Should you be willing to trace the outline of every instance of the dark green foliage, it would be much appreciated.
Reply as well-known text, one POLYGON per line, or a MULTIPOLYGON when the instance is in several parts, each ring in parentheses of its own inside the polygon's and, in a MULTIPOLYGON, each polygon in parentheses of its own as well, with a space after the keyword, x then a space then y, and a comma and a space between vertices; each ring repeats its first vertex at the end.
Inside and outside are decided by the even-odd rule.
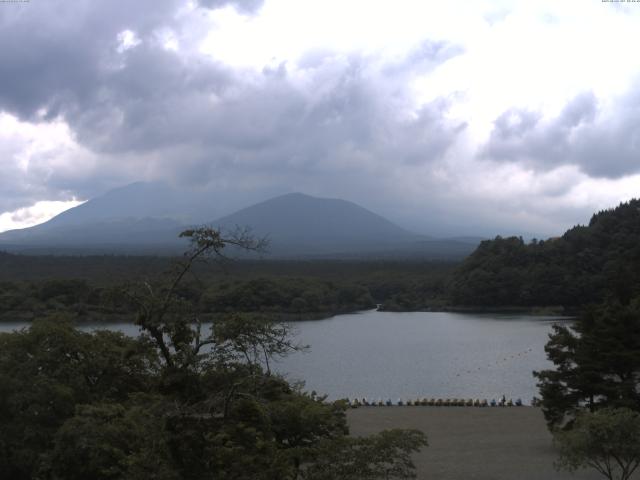
POLYGON ((570 423, 574 416, 585 407, 592 411, 604 407, 627 407, 640 412, 640 298, 627 305, 611 303, 586 311, 573 327, 556 326, 545 349, 549 358, 555 365, 557 369, 536 372, 542 397, 542 405, 548 424, 553 427, 570 423))
POLYGON ((51 449, 54 435, 64 422, 73 415, 76 405, 101 401, 124 401, 131 392, 147 390, 153 386, 158 364, 154 349, 144 339, 134 340, 117 333, 104 331, 91 334, 79 332, 61 318, 55 318, 48 321, 35 322, 29 330, 0 336, 0 478, 29 479, 38 467, 43 454, 51 449))
MULTIPOLYGON (((205 315, 233 312, 257 312, 288 315, 291 319, 330 316, 336 314, 373 308, 376 304, 365 286, 345 282, 339 283, 311 278, 262 278, 247 280, 217 280, 210 282, 185 281, 176 292, 183 300, 191 303, 194 309, 205 315)), ((81 280, 49 280, 42 282, 19 283, 5 282, 0 285, 0 320, 29 320, 64 309, 67 313, 72 313, 77 321, 106 321, 121 320, 135 311, 135 306, 111 287, 98 287, 81 280)))
MULTIPOLYGON (((205 265, 194 265, 192 271, 180 284, 175 293, 190 303, 195 311, 204 318, 230 312, 254 312, 292 320, 323 318, 337 314, 373 308, 377 304, 383 304, 383 309, 400 311, 433 309, 445 305, 446 279, 454 264, 425 262, 354 262, 336 261, 262 262, 240 261, 228 265, 222 270, 205 265)), ((124 298, 118 286, 125 282, 133 285, 156 277, 170 269, 167 259, 136 257, 111 257, 111 263, 104 263, 103 257, 34 257, 6 255, 7 270, 3 270, 0 254, 0 321, 28 321, 64 310, 79 322, 101 322, 129 321, 137 306, 124 298), (43 265, 32 263, 37 258, 42 259, 43 265)))
POLYGON ((164 428, 163 413, 160 407, 164 403, 161 398, 140 395, 125 403, 100 403, 78 406, 74 416, 65 421, 55 434, 53 448, 45 457, 45 461, 40 474, 49 474, 53 479, 76 480, 99 480, 134 479, 177 480, 180 476, 172 464, 168 444, 168 434, 164 428))
POLYGON ((301 479, 308 480, 369 480, 401 478, 415 478, 414 466, 410 455, 427 445, 427 439, 422 432, 415 430, 389 430, 373 436, 361 438, 342 437, 337 440, 322 443, 316 454, 315 462, 304 467, 301 479))
POLYGON ((560 456, 556 464, 557 468, 573 471, 583 467, 590 467, 595 469, 609 480, 628 480, 640 464, 640 413, 625 408, 615 409, 608 408, 591 413, 585 412, 578 416, 572 429, 567 431, 557 431, 554 435, 555 443, 559 450, 560 456))
POLYGON ((326 312, 331 314, 372 308, 376 305, 367 288, 359 285, 348 284, 344 285, 313 279, 283 278, 259 278, 246 281, 227 282, 215 284, 204 292, 200 304, 205 311, 223 312, 232 311, 257 312, 310 313, 326 312))
POLYGON ((493 306, 515 305, 520 306, 536 306, 561 305, 570 309, 576 309, 587 304, 600 302, 611 296, 625 303, 640 292, 640 200, 633 200, 610 210, 603 211, 593 216, 588 226, 577 226, 567 231, 562 237, 541 241, 534 240, 527 245, 520 237, 502 238, 482 242, 476 250, 456 271, 451 282, 451 301, 456 305, 493 306))
MULTIPOLYGON (((422 433, 397 430, 366 439, 348 439, 344 404, 305 394, 269 371, 270 360, 299 348, 290 342, 287 325, 273 323, 268 317, 234 313, 217 318, 210 329, 203 330, 198 308, 199 296, 183 282, 197 260, 212 252, 217 254, 230 241, 204 228, 185 233, 193 239, 193 249, 163 278, 130 285, 119 292, 127 299, 143 335, 134 339, 109 331, 82 333, 63 317, 34 322, 28 330, 0 335, 0 478, 66 480, 82 479, 115 480, 295 479, 320 470, 315 465, 331 465, 353 473, 355 464, 365 478, 383 478, 375 472, 384 472, 385 478, 412 478, 414 469, 408 455, 426 444, 422 433)), ((73 285, 85 296, 84 283, 53 282, 38 290, 46 300, 75 295, 73 285)), ((344 294, 350 299, 363 291, 357 288, 344 294)), ((243 248, 255 246, 247 236, 243 248)))

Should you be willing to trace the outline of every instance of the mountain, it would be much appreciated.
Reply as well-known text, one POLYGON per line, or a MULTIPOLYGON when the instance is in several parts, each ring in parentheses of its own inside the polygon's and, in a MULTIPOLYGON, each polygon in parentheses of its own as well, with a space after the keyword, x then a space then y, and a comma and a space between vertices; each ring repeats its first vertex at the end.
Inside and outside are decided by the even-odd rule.
POLYGON ((352 202, 336 199, 317 198, 299 193, 291 193, 274 198, 243 209, 213 222, 214 226, 228 231, 236 226, 250 226, 255 236, 267 236, 270 241, 270 250, 274 255, 317 254, 383 250, 400 247, 426 238, 405 230, 386 219, 352 202))
POLYGON ((58 226, 85 225, 89 223, 120 221, 125 218, 171 218, 175 219, 189 217, 193 214, 193 209, 179 192, 165 184, 157 182, 139 182, 111 190, 102 195, 76 207, 61 213, 49 221, 35 227, 38 230, 51 229, 58 226))
POLYGON ((466 239, 435 239, 407 231, 388 220, 354 203, 338 199, 319 198, 299 193, 291 193, 266 200, 223 216, 215 214, 226 208, 228 212, 233 203, 220 200, 222 193, 182 191, 160 183, 135 183, 106 193, 79 206, 66 211, 44 223, 33 227, 0 233, 0 250, 40 253, 180 253, 186 246, 185 240, 177 238, 179 233, 190 226, 205 223, 227 231, 240 227, 249 227, 255 236, 267 236, 270 241, 269 256, 274 257, 405 257, 460 258, 471 252, 477 243, 466 239))
POLYGON ((0 234, 0 246, 9 250, 30 251, 47 251, 47 249, 67 249, 98 252, 125 247, 145 248, 177 246, 177 235, 193 213, 193 209, 181 199, 178 192, 161 183, 144 183, 140 182, 112 190, 83 204, 68 210, 41 224, 28 228, 4 232, 0 234))
POLYGON ((64 250, 73 253, 124 251, 131 253, 173 253, 184 248, 185 242, 178 239, 178 235, 187 225, 204 223, 237 207, 239 203, 232 198, 225 198, 226 191, 218 191, 176 188, 160 182, 139 182, 114 189, 60 214, 48 221, 33 227, 0 233, 0 247, 11 250, 41 253, 55 253, 64 250))

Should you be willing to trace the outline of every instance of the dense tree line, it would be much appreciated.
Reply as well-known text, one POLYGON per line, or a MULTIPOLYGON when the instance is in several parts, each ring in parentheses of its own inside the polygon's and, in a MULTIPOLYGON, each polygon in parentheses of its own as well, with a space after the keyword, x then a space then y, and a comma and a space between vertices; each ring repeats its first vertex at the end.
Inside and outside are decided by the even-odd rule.
POLYGON ((602 302, 610 296, 625 302, 640 292, 640 200, 632 200, 613 209, 600 212, 594 215, 587 226, 577 226, 569 230, 561 237, 542 241, 534 240, 528 243, 517 237, 503 238, 483 242, 456 270, 450 282, 450 300, 454 305, 495 306, 513 305, 524 306, 560 305, 574 310, 584 305, 602 302))
POLYGON ((321 312, 335 313, 367 309, 375 307, 374 301, 368 289, 362 285, 354 284, 341 284, 313 279, 279 278, 259 278, 246 281, 220 282, 205 290, 200 300, 203 310, 220 312, 233 311, 256 312, 314 313, 321 312))
MULTIPOLYGON (((265 259, 241 259, 224 260, 193 266, 193 274, 204 281, 228 280, 232 279, 245 280, 260 277, 316 278, 328 281, 383 284, 387 280, 405 283, 412 280, 435 277, 442 278, 459 263, 451 261, 431 261, 418 259, 396 260, 372 259, 354 260, 320 259, 281 260, 265 259)), ((167 271, 176 258, 157 256, 100 255, 66 256, 13 254, 0 251, 0 282, 32 281, 37 282, 51 279, 80 280, 99 286, 118 284, 129 281, 142 281, 146 278, 153 278, 167 271)))
MULTIPOLYGON (((201 314, 210 315, 232 311, 279 314, 289 319, 321 318, 341 313, 374 308, 377 303, 390 310, 410 310, 427 309, 444 304, 446 279, 454 264, 448 263, 305 261, 269 262, 239 261, 220 266, 194 265, 193 273, 181 283, 179 294, 193 303, 201 314)), ((45 257, 44 266, 32 265, 32 257, 8 255, 15 278, 0 270, 0 300, 0 321, 27 321, 63 310, 70 313, 79 321, 121 321, 130 316, 133 306, 117 295, 122 283, 140 282, 166 272, 170 265, 169 259, 114 257, 111 268, 101 257, 62 257, 54 259, 45 257), (27 270, 29 274, 20 276, 17 270, 27 270)))
MULTIPOLYGON (((329 316, 334 314, 374 308, 375 303, 366 287, 352 282, 339 283, 310 278, 258 278, 247 280, 214 281, 208 284, 193 281, 185 282, 176 294, 192 303, 199 313, 209 315, 231 312, 256 312, 288 315, 289 319, 329 316)), ((109 287, 93 285, 83 280, 67 280, 62 279, 37 282, 0 282, 0 321, 30 320, 61 311, 69 312, 79 321, 110 321, 124 319, 131 314, 135 306, 122 296, 121 289, 114 285, 109 287)))

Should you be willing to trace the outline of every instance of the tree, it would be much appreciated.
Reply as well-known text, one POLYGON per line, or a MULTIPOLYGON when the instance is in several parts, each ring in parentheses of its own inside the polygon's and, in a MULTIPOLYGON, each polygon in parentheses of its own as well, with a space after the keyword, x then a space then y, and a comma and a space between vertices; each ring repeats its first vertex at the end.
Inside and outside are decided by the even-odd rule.
POLYGON ((589 309, 572 327, 556 326, 545 348, 548 357, 555 365, 557 369, 535 372, 542 397, 542 407, 549 427, 570 426, 574 416, 585 408, 592 411, 605 407, 626 407, 640 412, 640 298, 628 305, 611 302, 599 307, 589 309))
POLYGON ((196 262, 203 260, 210 256, 217 259, 224 258, 222 254, 223 249, 229 246, 251 251, 263 251, 267 244, 266 239, 254 239, 248 230, 236 230, 226 237, 218 230, 206 226, 183 231, 179 237, 189 238, 192 246, 184 255, 182 260, 175 263, 172 270, 158 282, 145 282, 141 285, 133 286, 129 285, 122 292, 137 308, 136 324, 153 339, 167 367, 171 370, 188 370, 198 361, 202 348, 215 343, 212 334, 203 339, 200 320, 191 304, 179 295, 179 287, 196 262))
POLYGON ((45 478, 52 480, 91 478, 101 480, 120 479, 195 480, 232 479, 283 480, 328 478, 326 472, 345 472, 346 478, 412 478, 415 472, 409 454, 427 444, 421 432, 398 430, 367 438, 349 438, 344 404, 305 393, 270 370, 272 357, 286 354, 298 348, 289 337, 287 327, 260 317, 232 314, 218 320, 205 332, 194 307, 195 298, 180 287, 196 262, 210 254, 217 257, 228 244, 252 249, 262 247, 246 233, 226 238, 216 231, 205 227, 184 232, 192 241, 192 248, 166 277, 125 288, 124 295, 137 309, 136 321, 143 333, 138 339, 111 332, 82 333, 61 317, 33 323, 30 329, 0 336, 0 477, 18 480, 45 478))
POLYGON ((178 473, 172 464, 167 439, 167 432, 163 427, 162 410, 165 405, 160 397, 138 394, 126 403, 98 403, 78 406, 75 415, 69 419, 59 428, 54 437, 52 450, 47 455, 45 464, 41 468, 41 473, 54 479, 75 480, 114 480, 118 479, 137 480, 180 480, 178 473))
POLYGON ((606 408, 595 412, 584 412, 578 416, 572 428, 566 431, 557 431, 554 435, 554 441, 560 452, 560 457, 556 464, 557 468, 572 471, 582 467, 590 467, 595 469, 609 480, 628 480, 640 464, 640 413, 625 408, 617 409, 606 408))
MULTIPOLYGON (((184 315, 186 305, 176 293, 182 280, 197 260, 210 254, 220 257, 222 248, 229 244, 248 249, 261 249, 263 244, 252 240, 246 233, 231 240, 221 237, 219 232, 204 228, 182 233, 192 239, 192 248, 177 267, 172 280, 163 286, 146 285, 141 294, 131 296, 139 305, 137 322, 154 340, 165 363, 163 392, 175 398, 176 409, 166 418, 171 452, 176 461, 182 478, 250 478, 255 479, 296 478, 311 465, 324 460, 339 448, 351 444, 345 435, 348 431, 344 413, 345 406, 340 403, 326 404, 323 398, 313 398, 292 387, 282 379, 271 374, 270 361, 275 356, 282 356, 301 348, 290 341, 287 325, 278 324, 264 317, 231 314, 214 322, 211 332, 203 336, 198 318, 184 315), (328 447, 335 442, 338 447, 328 447)), ((368 449, 358 447, 360 465, 369 465, 372 472, 384 465, 385 478, 411 478, 413 470, 408 454, 426 444, 423 433, 398 430, 375 439, 353 441, 358 445, 369 445, 368 449)))
POLYGON ((426 436, 419 430, 401 430, 395 429, 385 431, 373 436, 356 438, 346 437, 341 437, 337 440, 323 442, 317 451, 315 461, 303 468, 301 476, 303 480, 384 480, 404 478, 415 478, 415 467, 411 459, 411 454, 418 451, 427 444, 426 436))
POLYGON ((0 334, 0 478, 19 480, 32 478, 40 468, 45 454, 51 450, 56 432, 74 414, 76 406, 98 402, 123 402, 132 392, 145 391, 154 388, 159 371, 157 355, 154 348, 144 339, 133 339, 116 332, 104 331, 91 334, 78 331, 63 315, 47 319, 35 321, 30 328, 18 332, 0 334))

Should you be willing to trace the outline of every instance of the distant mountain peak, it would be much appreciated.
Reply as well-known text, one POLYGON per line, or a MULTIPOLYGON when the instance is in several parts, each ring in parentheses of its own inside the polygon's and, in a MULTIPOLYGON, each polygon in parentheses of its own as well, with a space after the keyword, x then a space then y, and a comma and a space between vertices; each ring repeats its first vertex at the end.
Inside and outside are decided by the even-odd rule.
POLYGON ((279 198, 309 198, 314 199, 319 198, 314 196, 300 192, 289 192, 291 193, 287 193, 271 198, 271 200, 279 198))
POLYGON ((352 202, 339 199, 320 198, 297 192, 293 192, 272 198, 240 210, 213 222, 214 226, 225 229, 249 226, 258 236, 267 235, 271 239, 273 249, 277 251, 315 251, 319 252, 382 249, 420 239, 418 235, 407 231, 386 219, 352 202))
MULTIPOLYGON (((101 251, 127 251, 146 248, 147 252, 164 247, 173 248, 176 253, 185 247, 184 239, 178 239, 179 232, 191 225, 207 222, 218 228, 233 229, 237 226, 250 228, 256 236, 268 236, 271 242, 270 253, 275 257, 342 256, 356 256, 386 254, 396 252, 424 252, 433 250, 435 244, 423 242, 429 238, 408 231, 385 218, 351 201, 333 198, 322 198, 299 192, 291 192, 256 203, 210 222, 215 215, 206 215, 208 209, 231 211, 235 201, 228 202, 229 191, 179 189, 160 182, 137 182, 110 191, 79 206, 66 211, 41 225, 0 234, 0 247, 11 246, 13 251, 31 251, 35 248, 70 249, 76 252, 84 250, 101 251)), ((439 251, 447 250, 439 246, 439 251)))
POLYGON ((267 199, 260 203, 286 201, 298 200, 314 202, 341 202, 355 204, 347 200, 335 198, 324 197, 320 197, 300 192, 290 192, 267 199))

